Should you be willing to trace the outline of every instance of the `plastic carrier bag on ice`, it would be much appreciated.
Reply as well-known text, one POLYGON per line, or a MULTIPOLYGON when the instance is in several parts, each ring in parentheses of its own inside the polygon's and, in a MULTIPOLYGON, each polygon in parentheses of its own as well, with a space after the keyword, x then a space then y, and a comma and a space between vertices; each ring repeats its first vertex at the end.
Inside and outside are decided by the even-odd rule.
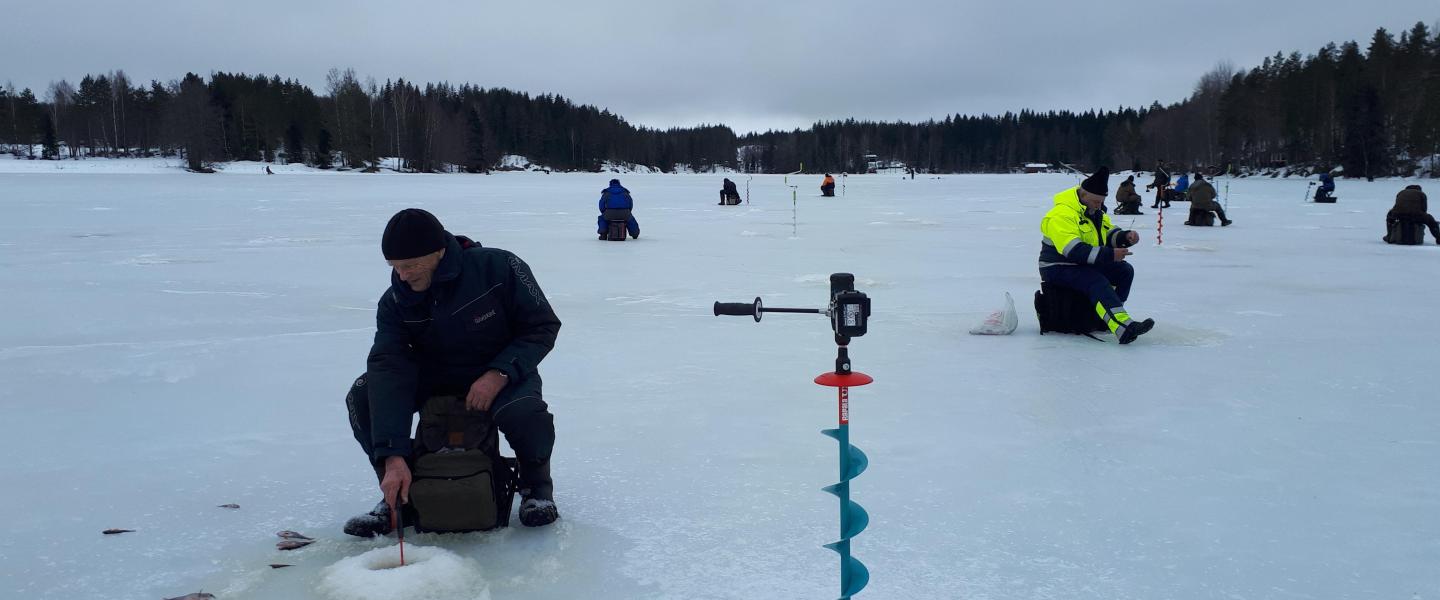
POLYGON ((1018 318, 1013 300, 1010 294, 1006 291, 1004 308, 991 313, 984 322, 971 329, 969 333, 975 335, 1008 335, 1014 332, 1018 325, 1018 318))
POLYGON ((341 560, 323 570, 319 591, 327 597, 339 600, 490 600, 491 596, 478 564, 442 548, 411 545, 406 550, 406 565, 401 567, 398 546, 383 547, 341 560))

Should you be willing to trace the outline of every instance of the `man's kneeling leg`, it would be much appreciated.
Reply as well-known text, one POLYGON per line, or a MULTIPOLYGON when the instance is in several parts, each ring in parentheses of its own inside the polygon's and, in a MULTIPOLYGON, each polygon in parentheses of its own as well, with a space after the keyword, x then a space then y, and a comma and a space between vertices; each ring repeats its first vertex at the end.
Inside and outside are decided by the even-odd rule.
MULTIPOLYGON (((372 444, 370 437, 370 415, 368 399, 366 376, 362 374, 350 386, 345 399, 353 435, 375 469, 377 480, 383 476, 383 470, 376 466, 371 458, 372 444)), ((383 500, 369 511, 351 518, 344 524, 343 531, 347 534, 366 538, 388 534, 391 530, 389 518, 390 513, 389 508, 383 500)))
POLYGON ((529 526, 547 525, 559 517, 553 496, 553 482, 550 471, 550 460, 555 438, 553 418, 545 402, 536 394, 521 396, 493 410, 495 423, 515 452, 519 470, 518 474, 522 499, 519 515, 522 524, 529 526))

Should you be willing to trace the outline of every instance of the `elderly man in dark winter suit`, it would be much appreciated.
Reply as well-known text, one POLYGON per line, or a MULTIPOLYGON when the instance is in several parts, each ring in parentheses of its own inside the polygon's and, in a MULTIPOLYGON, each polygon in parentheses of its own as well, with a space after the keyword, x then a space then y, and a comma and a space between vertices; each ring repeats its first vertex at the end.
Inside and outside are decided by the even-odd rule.
POLYGON ((516 454, 522 501, 518 517, 527 526, 545 525, 557 519, 549 462, 555 438, 553 418, 542 398, 538 365, 552 348, 561 325, 527 264, 508 251, 485 247, 447 232, 430 212, 413 208, 395 213, 385 228, 381 250, 392 269, 389 286, 378 303, 376 332, 365 374, 355 381, 346 398, 353 433, 380 477, 384 499, 371 512, 351 519, 344 528, 348 534, 367 537, 390 532, 390 513, 408 498, 412 444, 410 428, 413 416, 427 399, 441 394, 463 397, 468 410, 487 411, 516 454))

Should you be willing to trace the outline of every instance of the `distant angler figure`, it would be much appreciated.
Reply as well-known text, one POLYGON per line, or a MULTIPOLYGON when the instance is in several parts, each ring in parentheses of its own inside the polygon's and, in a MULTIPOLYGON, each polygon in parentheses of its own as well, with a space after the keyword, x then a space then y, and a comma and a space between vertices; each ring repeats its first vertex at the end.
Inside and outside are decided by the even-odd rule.
MULTIPOLYGON (((610 222, 624 221, 626 229, 632 239, 638 239, 640 232, 638 222, 633 215, 633 199, 629 190, 622 186, 618 179, 611 179, 607 188, 603 189, 598 205, 600 214, 597 218, 597 231, 600 240, 606 240, 608 236, 608 226, 610 222)), ((623 240, 623 234, 619 239, 623 240)))

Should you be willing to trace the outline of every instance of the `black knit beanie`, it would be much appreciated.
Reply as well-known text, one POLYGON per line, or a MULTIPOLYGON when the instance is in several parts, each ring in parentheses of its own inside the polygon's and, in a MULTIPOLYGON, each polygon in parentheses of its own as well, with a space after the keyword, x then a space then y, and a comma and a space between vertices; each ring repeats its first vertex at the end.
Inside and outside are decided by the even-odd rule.
POLYGON ((1108 186, 1109 168, 1102 166, 1093 174, 1082 182, 1081 188, 1090 193, 1103 196, 1108 195, 1108 186))
POLYGON ((415 258, 439 251, 446 246, 444 229, 436 217, 427 211, 416 208, 407 208, 396 213, 388 222, 382 238, 382 251, 386 260, 402 260, 415 258))

